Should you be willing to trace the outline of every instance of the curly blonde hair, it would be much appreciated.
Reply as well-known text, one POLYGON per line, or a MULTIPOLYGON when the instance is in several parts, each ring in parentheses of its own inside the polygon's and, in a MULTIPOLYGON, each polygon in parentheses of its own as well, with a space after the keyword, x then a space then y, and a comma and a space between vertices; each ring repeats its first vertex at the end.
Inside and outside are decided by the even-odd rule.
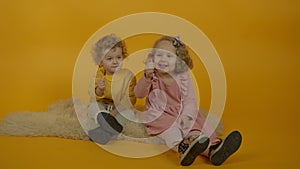
POLYGON ((100 64, 103 58, 108 52, 109 51, 114 48, 119 47, 122 49, 122 53, 123 59, 127 57, 128 55, 126 46, 124 41, 122 40, 114 34, 110 34, 103 37, 96 42, 92 49, 92 56, 94 60, 97 65, 101 65, 100 64))
POLYGON ((162 37, 156 41, 154 45, 153 44, 153 49, 152 53, 154 54, 155 53, 155 49, 159 42, 163 41, 167 41, 171 42, 174 47, 176 48, 176 54, 178 57, 176 64, 175 71, 175 73, 179 73, 187 71, 190 67, 191 70, 193 67, 193 63, 191 58, 185 45, 183 42, 178 39, 174 37, 168 36, 164 36, 162 37))

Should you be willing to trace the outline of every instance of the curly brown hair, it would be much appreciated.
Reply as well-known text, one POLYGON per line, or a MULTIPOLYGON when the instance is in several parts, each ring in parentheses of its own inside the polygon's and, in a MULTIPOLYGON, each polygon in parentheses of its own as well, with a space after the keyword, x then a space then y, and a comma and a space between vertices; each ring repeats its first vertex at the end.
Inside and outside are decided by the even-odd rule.
POLYGON ((114 34, 110 34, 103 37, 96 42, 92 49, 92 56, 94 60, 97 65, 101 65, 100 64, 104 56, 112 49, 119 47, 122 49, 122 53, 123 59, 127 57, 128 55, 126 46, 124 41, 122 40, 114 34))
POLYGON ((159 42, 163 41, 167 41, 171 42, 176 49, 176 54, 178 57, 176 64, 175 72, 178 73, 184 72, 188 70, 188 68, 192 69, 193 67, 193 62, 184 43, 178 39, 174 37, 168 36, 163 36, 155 42, 153 46, 153 52, 152 50, 153 55, 155 53, 155 49, 159 42))

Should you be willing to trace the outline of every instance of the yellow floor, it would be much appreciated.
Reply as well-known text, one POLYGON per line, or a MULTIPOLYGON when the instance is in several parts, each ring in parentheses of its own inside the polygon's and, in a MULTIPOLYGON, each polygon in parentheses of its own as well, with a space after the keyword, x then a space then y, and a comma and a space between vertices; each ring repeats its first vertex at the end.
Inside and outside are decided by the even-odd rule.
MULTIPOLYGON (((180 168, 178 154, 172 151, 168 151, 160 155, 148 158, 142 158, 138 159, 121 157, 112 154, 104 150, 94 143, 87 141, 72 140, 57 138, 34 138, 12 137, 4 137, 0 136, 1 162, 1 168, 22 168, 26 169, 53 168, 72 168, 101 167, 117 168, 121 167, 140 168, 180 168)), ((271 133, 264 130, 253 130, 249 125, 249 130, 242 130, 244 138, 242 145, 239 151, 226 161, 220 168, 250 168, 299 168, 299 144, 292 144, 292 139, 297 140, 297 137, 291 137, 292 133, 276 132, 271 133)), ((207 159, 203 157, 199 157, 189 168, 215 168, 215 166, 211 165, 207 159)))
MULTIPOLYGON (((92 1, 86 2, 66 0, 56 1, 18 0, 18 1, 0 1, 0 17, 1 21, 0 32, 0 75, 1 79, 0 88, 1 97, 0 118, 12 112, 21 111, 45 111, 48 105, 60 99, 72 97, 72 75, 77 56, 87 39, 98 29, 107 23, 115 19, 132 13, 149 11, 166 12, 185 18, 201 29, 213 43, 219 54, 225 70, 227 85, 227 99, 223 118, 226 134, 234 129, 240 130, 243 136, 243 140, 240 150, 218 168, 240 169, 258 169, 275 168, 296 169, 300 168, 299 124, 300 68, 300 44, 300 1, 294 0, 265 0, 241 1, 237 0, 225 1, 218 0, 196 1, 132 1, 128 2, 120 1, 92 1)), ((92 142, 57 138, 44 138, 12 137, 0 136, 0 169, 33 169, 102 168, 171 168, 182 168, 179 164, 178 155, 171 151, 150 158, 136 159, 122 157, 114 155, 104 150, 92 142)), ((151 47, 153 42, 141 39, 137 42, 129 38, 128 51, 132 52, 142 47, 151 47)), ((209 90, 201 90, 209 87, 206 80, 198 79, 201 86, 200 91, 204 98, 201 104, 206 109, 209 105, 209 90)), ((197 158, 193 165, 187 168, 217 168, 213 166, 204 158, 197 158)))

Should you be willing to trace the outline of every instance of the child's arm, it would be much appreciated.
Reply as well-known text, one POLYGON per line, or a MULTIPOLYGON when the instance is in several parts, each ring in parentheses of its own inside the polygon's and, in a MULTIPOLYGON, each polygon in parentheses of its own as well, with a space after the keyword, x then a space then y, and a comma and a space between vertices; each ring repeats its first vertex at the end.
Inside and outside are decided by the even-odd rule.
POLYGON ((105 90, 105 81, 103 71, 104 71, 102 67, 98 67, 97 73, 96 74, 95 81, 94 86, 95 84, 95 89, 94 91, 96 95, 97 98, 102 98, 104 96, 105 90))
POLYGON ((183 74, 182 84, 184 89, 182 89, 183 99, 182 103, 183 107, 180 117, 181 121, 182 126, 183 124, 183 129, 190 129, 194 123, 197 117, 198 113, 198 109, 196 99, 194 92, 194 87, 188 73, 187 72, 183 74))
POLYGON ((149 93, 151 85, 151 80, 145 78, 147 77, 143 76, 138 82, 136 86, 134 88, 134 93, 137 98, 142 98, 146 97, 149 93))
POLYGON ((193 119, 197 117, 198 111, 197 103, 196 100, 194 92, 194 89, 191 80, 189 79, 187 84, 186 95, 184 96, 183 103, 183 108, 182 115, 186 115, 193 118, 193 119))
POLYGON ((144 74, 140 80, 138 82, 134 89, 134 93, 137 98, 142 98, 146 97, 149 93, 150 92, 151 82, 153 78, 154 74, 154 68, 153 55, 150 53, 148 56, 146 61, 145 62, 146 65, 145 66, 144 74))
POLYGON ((98 80, 95 90, 96 95, 99 96, 103 96, 104 95, 105 85, 105 79, 104 78, 100 78, 102 79, 98 80))

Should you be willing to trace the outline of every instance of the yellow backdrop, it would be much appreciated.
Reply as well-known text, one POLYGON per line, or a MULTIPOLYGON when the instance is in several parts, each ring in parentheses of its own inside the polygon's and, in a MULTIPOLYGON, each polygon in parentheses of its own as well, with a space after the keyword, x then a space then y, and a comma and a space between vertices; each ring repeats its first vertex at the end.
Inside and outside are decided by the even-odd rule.
MULTIPOLYGON (((61 99, 72 97, 72 76, 74 65, 81 49, 89 37, 102 26, 113 20, 126 15, 141 12, 163 12, 179 16, 191 22, 204 32, 212 42, 218 52, 226 73, 227 83, 227 99, 223 118, 226 133, 233 129, 241 130, 244 139, 241 148, 237 153, 224 163, 223 168, 300 168, 298 125, 299 113, 300 57, 300 0, 254 0, 250 1, 234 0, 175 1, 171 0, 163 1, 102 1, 96 0, 90 1, 62 0, 58 1, 46 0, 18 0, 14 1, 0 0, 0 7, 0 69, 1 82, 0 87, 1 97, 0 118, 9 113, 28 110, 38 112, 47 110, 47 106, 61 99)), ((143 159, 132 159, 115 156, 103 150, 93 143, 55 138, 24 138, 0 136, 0 168, 107 168, 117 168, 121 167, 138 168, 179 168, 177 154, 171 151, 155 157, 143 159)), ((207 109, 210 103, 209 96, 209 85, 205 74, 197 79, 202 86, 201 92, 206 97, 200 105, 207 109)), ((198 158, 191 168, 213 168, 206 159, 198 158)), ((141 44, 134 40, 128 40, 129 52, 135 51, 141 44)), ((153 41, 145 41, 142 46, 151 47, 153 41)))

